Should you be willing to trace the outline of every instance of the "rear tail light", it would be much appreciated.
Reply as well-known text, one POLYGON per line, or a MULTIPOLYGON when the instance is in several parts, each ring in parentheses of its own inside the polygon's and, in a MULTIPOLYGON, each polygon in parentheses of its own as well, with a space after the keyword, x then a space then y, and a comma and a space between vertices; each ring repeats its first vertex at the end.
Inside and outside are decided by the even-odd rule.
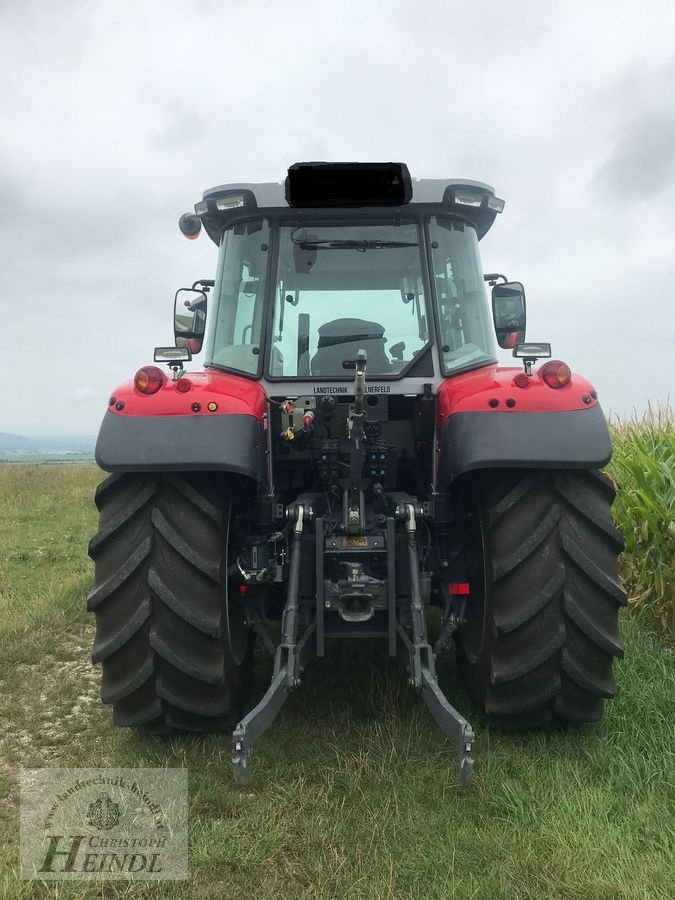
POLYGON ((448 594, 454 596, 466 596, 470 594, 470 584, 467 582, 456 582, 448 584, 448 594))
POLYGON ((165 381, 165 377, 163 373, 159 368, 152 366, 145 366, 138 370, 134 378, 134 385, 137 390, 145 394, 154 394, 162 387, 165 381))
POLYGON ((550 360, 540 369, 540 375, 544 382, 551 388, 556 389, 564 387, 569 384, 571 377, 571 370, 567 364, 559 360, 550 360))

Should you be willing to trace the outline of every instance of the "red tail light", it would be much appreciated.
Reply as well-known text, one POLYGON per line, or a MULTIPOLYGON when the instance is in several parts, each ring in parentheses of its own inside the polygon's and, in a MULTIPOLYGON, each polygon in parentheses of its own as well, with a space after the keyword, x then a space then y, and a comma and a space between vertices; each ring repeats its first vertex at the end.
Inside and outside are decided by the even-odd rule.
POLYGON ((159 368, 152 366, 145 366, 138 370, 134 378, 134 385, 137 390, 145 394, 155 394, 163 385, 165 380, 165 376, 159 368))
POLYGON ((571 370, 567 364, 559 360, 549 360, 541 369, 539 374, 545 383, 551 388, 556 389, 564 387, 569 384, 571 377, 571 370))
POLYGON ((448 594, 455 596, 466 596, 470 594, 470 584, 466 582, 457 582, 455 583, 450 583, 448 586, 448 594))

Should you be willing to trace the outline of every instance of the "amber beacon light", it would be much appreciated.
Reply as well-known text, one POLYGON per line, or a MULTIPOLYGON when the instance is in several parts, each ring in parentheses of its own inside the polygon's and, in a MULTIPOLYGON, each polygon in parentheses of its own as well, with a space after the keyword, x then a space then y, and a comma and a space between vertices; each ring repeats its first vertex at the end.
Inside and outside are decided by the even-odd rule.
POLYGON ((134 379, 134 385, 136 389, 142 393, 150 395, 156 393, 162 386, 165 380, 165 376, 159 368, 152 366, 146 366, 139 369, 136 373, 134 379))
POLYGON ((551 360, 542 367, 540 373, 543 380, 550 388, 556 389, 564 387, 568 385, 571 379, 571 370, 567 364, 559 360, 551 360))

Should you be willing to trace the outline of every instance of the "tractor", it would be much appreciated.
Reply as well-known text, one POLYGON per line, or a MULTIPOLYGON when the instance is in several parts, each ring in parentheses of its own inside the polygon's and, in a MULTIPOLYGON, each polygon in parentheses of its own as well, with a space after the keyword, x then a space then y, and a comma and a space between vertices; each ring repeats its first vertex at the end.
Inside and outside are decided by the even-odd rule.
POLYGON ((155 348, 154 359, 112 393, 98 436, 95 459, 109 475, 95 493, 101 523, 88 548, 96 569, 88 606, 97 621, 92 660, 102 666, 101 701, 112 705, 115 724, 151 734, 232 731, 234 778, 244 784, 251 778, 251 747, 271 725, 310 661, 337 640, 373 639, 398 658, 440 728, 456 747, 459 784, 469 782, 474 764, 475 729, 449 702, 438 682, 435 663, 454 641, 459 678, 483 725, 507 730, 598 721, 615 690, 612 661, 624 652, 617 619, 627 599, 616 569, 623 541, 612 520, 613 483, 601 470, 612 456, 608 428, 594 386, 551 355, 551 344, 526 341, 526 299, 522 283, 482 270, 478 245, 505 206, 489 185, 465 179, 413 180, 402 163, 316 163, 294 163, 283 183, 234 183, 211 188, 178 225, 189 240, 205 231, 218 248, 216 273, 176 292, 174 310, 175 346, 155 348), (255 644, 274 659, 267 691, 249 712, 255 644), (496 346, 512 351, 514 365, 498 366, 496 346), (194 354, 204 353, 203 369, 185 371, 194 354))

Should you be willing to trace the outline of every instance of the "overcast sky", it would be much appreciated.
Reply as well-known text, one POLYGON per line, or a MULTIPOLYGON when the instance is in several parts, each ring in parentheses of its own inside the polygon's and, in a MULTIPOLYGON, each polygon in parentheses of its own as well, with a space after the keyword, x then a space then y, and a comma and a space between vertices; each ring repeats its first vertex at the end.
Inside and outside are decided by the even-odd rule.
POLYGON ((205 234, 190 243, 178 233, 177 218, 197 201, 206 187, 230 181, 282 181, 290 163, 305 159, 406 161, 414 177, 464 177, 492 183, 507 207, 482 245, 484 268, 524 281, 528 300, 528 338, 552 341, 554 353, 596 384, 604 408, 623 415, 675 396, 675 1, 569 0, 362 2, 113 0, 0 2, 0 296, 3 330, 0 430, 29 434, 96 433, 112 389, 152 359, 153 346, 172 342, 173 290, 214 272, 216 250, 205 234))

